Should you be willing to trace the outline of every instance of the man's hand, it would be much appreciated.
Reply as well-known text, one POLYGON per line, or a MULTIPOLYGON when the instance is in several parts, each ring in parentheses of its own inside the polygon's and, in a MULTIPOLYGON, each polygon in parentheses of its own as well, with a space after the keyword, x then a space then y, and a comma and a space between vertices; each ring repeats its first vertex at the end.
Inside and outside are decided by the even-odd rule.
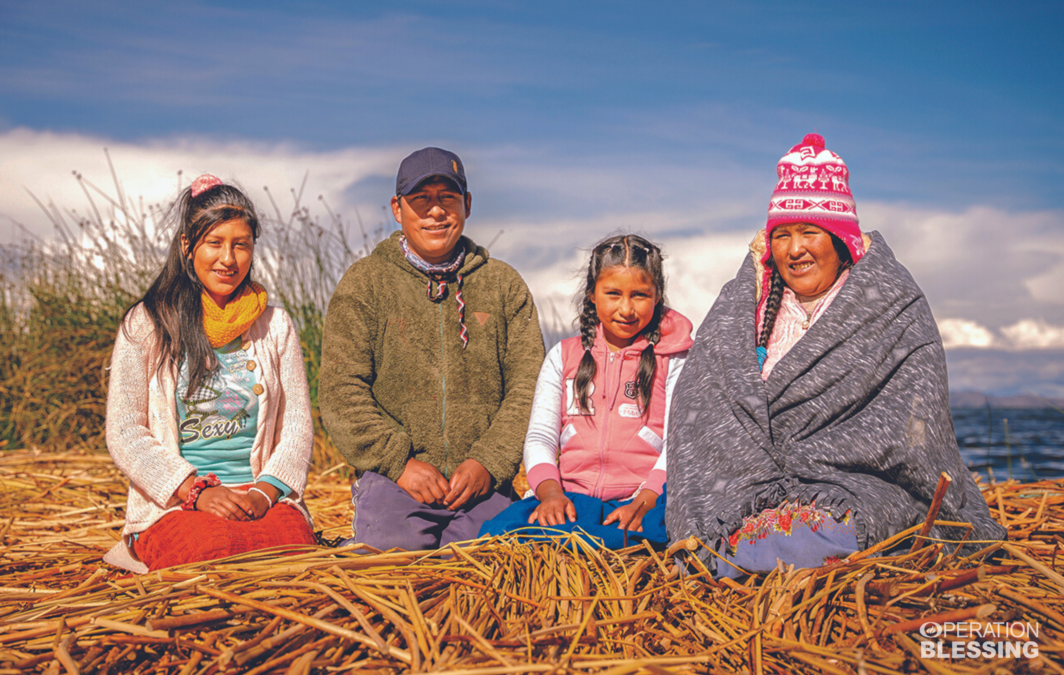
POLYGON ((402 474, 396 482, 402 488, 420 503, 432 505, 443 501, 451 487, 440 471, 430 464, 416 459, 408 459, 402 474))
POLYGON ((643 488, 632 502, 615 510, 609 514, 603 522, 603 526, 614 522, 618 522, 618 529, 642 532, 642 517, 656 505, 658 495, 651 490, 643 488))
POLYGON ((541 503, 531 514, 528 521, 530 525, 538 522, 542 526, 555 526, 570 522, 575 522, 577 516, 574 504, 566 495, 558 482, 552 479, 543 481, 536 489, 536 495, 541 503))
POLYGON ((247 521, 254 518, 255 510, 247 495, 236 492, 224 486, 205 488, 200 493, 196 502, 196 510, 210 513, 225 519, 240 521, 247 521))
POLYGON ((486 469, 477 461, 473 459, 466 459, 455 471, 449 483, 449 490, 443 499, 444 505, 451 510, 456 510, 471 500, 485 495, 490 491, 492 484, 492 478, 486 469))

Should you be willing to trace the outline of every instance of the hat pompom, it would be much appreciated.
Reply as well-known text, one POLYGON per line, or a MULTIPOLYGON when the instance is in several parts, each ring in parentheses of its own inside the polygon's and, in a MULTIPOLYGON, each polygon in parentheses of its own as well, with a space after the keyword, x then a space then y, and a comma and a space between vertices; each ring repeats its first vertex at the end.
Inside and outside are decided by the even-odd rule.
POLYGON ((768 236, 773 228, 781 224, 802 222, 816 225, 841 239, 849 248, 853 261, 857 262, 864 253, 855 201, 849 187, 849 172, 841 157, 834 153, 826 150, 824 138, 816 133, 809 133, 780 160, 777 166, 778 182, 771 198, 765 233, 766 239, 766 251, 762 263, 770 256, 768 236))
POLYGON ((816 146, 822 148, 826 147, 824 138, 820 135, 816 133, 810 133, 805 136, 801 145, 806 146, 816 146))

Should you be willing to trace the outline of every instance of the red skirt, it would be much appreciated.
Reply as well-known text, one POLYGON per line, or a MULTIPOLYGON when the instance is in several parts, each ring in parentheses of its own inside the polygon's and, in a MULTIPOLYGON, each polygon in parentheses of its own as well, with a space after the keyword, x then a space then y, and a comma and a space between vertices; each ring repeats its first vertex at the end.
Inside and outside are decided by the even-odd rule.
POLYGON ((316 545, 315 538, 302 514, 289 504, 278 504, 268 510, 263 519, 248 521, 233 521, 200 511, 176 511, 168 514, 139 535, 134 547, 136 555, 152 571, 182 564, 210 560, 267 548, 283 546, 316 545))

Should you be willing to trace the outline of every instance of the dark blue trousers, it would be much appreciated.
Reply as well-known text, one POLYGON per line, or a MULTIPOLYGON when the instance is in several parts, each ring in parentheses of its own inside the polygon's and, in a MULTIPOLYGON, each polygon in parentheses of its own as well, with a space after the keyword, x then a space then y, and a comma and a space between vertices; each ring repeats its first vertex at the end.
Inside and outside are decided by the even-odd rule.
MULTIPOLYGON (((624 533, 615 523, 605 526, 601 523, 612 511, 631 502, 631 499, 606 501, 578 493, 566 492, 566 496, 572 501, 577 513, 577 522, 563 524, 555 527, 544 527, 528 524, 529 517, 541 502, 536 497, 529 497, 513 504, 497 516, 484 524, 480 530, 480 536, 491 536, 511 534, 536 540, 575 532, 591 544, 611 549, 624 548, 624 533)), ((639 544, 644 539, 655 545, 663 546, 668 542, 664 521, 666 501, 666 492, 664 488, 655 507, 644 515, 642 521, 643 532, 628 531, 628 546, 639 544)))

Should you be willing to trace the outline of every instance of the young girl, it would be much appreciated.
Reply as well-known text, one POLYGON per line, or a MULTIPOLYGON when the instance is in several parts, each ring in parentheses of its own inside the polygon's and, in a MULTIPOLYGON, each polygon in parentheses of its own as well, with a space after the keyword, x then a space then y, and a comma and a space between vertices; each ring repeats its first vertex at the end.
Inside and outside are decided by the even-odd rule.
POLYGON ((231 555, 268 547, 314 543, 310 519, 302 500, 313 441, 309 395, 298 336, 286 312, 267 305, 266 291, 249 276, 260 226, 253 205, 240 190, 206 174, 181 193, 170 214, 178 223, 165 266, 142 299, 126 312, 112 355, 106 417, 107 447, 116 464, 131 481, 122 540, 105 557, 106 562, 138 572, 231 555))
POLYGON ((665 428, 672 388, 691 343, 691 322, 665 305, 665 281, 660 248, 639 236, 612 236, 593 248, 583 292, 579 336, 563 340, 550 351, 539 375, 524 450, 524 462, 535 497, 516 503, 482 528, 481 535, 496 535, 515 530, 535 534, 579 530, 601 539, 608 548, 621 548, 630 537, 665 543, 665 428), (549 528, 528 530, 529 524, 549 528))

